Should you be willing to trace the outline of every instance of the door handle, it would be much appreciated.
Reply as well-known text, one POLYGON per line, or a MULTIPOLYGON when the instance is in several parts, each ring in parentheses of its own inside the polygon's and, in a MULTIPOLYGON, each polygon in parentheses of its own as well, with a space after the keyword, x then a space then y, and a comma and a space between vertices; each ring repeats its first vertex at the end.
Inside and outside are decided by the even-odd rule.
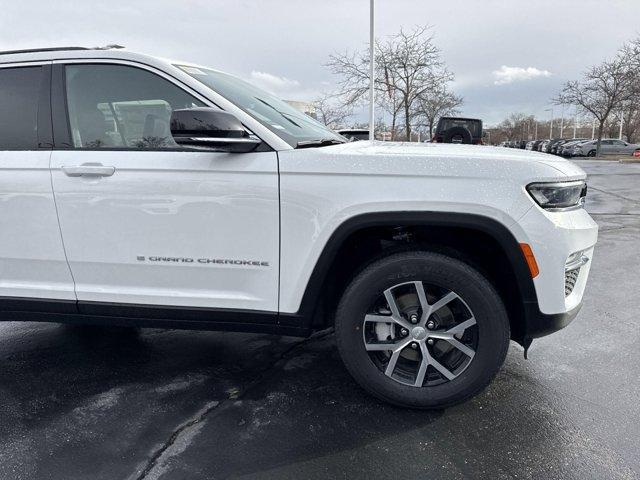
POLYGON ((115 172, 115 167, 111 166, 104 166, 101 164, 96 164, 89 163, 76 166, 63 166, 62 170, 68 177, 107 177, 112 176, 115 172))

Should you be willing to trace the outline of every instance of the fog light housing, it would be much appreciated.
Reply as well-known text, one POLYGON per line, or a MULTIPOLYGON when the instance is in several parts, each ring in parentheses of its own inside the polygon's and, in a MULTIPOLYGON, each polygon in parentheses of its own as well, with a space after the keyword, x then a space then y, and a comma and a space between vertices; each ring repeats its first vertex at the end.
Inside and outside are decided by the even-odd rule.
POLYGON ((565 263, 565 278, 564 289, 565 297, 568 297, 573 291, 578 280, 581 269, 590 259, 585 255, 585 251, 580 251, 570 254, 565 263))

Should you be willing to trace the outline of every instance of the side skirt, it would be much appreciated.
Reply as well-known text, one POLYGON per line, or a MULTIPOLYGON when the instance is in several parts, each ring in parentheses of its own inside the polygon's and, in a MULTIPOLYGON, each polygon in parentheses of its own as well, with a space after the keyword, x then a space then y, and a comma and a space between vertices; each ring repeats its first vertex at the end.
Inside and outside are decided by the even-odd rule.
MULTIPOLYGON (((209 331, 226 331, 273 334, 300 337, 308 337, 312 332, 310 328, 290 324, 282 325, 279 320, 280 315, 276 312, 230 309, 194 308, 171 306, 121 304, 97 302, 78 302, 70 300, 59 300, 16 298, 0 298, 0 321, 30 321, 93 325, 131 326, 145 328, 162 328, 209 331)), ((299 325, 305 325, 301 318, 299 325)))

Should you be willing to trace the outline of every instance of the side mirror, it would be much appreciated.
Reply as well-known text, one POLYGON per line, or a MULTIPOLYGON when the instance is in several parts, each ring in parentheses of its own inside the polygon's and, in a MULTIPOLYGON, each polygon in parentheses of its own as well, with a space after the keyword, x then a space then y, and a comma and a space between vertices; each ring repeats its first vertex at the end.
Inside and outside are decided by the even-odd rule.
POLYGON ((211 107, 196 107, 194 108, 176 110, 172 112, 170 126, 171 132, 175 142, 180 145, 198 147, 233 153, 247 153, 253 151, 261 142, 258 138, 249 135, 239 120, 232 114, 211 107))

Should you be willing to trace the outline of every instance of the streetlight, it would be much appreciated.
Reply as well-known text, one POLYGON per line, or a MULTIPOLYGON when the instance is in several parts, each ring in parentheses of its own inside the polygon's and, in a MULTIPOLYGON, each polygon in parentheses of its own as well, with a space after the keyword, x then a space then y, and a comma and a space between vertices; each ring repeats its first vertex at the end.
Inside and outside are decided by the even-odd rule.
POLYGON ((554 137, 552 136, 553 132, 553 116, 554 118, 553 110, 553 106, 552 108, 543 110, 546 112, 551 112, 550 130, 549 137, 550 140, 554 137))
POLYGON ((564 137, 563 136, 564 118, 564 104, 562 104, 561 116, 560 133, 560 138, 564 137))
POLYGON ((374 130, 374 125, 375 121, 374 116, 374 111, 375 91, 374 87, 375 55, 374 48, 375 50, 375 39, 374 35, 375 31, 374 16, 374 12, 375 0, 370 0, 370 77, 370 81, 369 92, 370 96, 369 115, 369 138, 371 141, 375 141, 374 130))

